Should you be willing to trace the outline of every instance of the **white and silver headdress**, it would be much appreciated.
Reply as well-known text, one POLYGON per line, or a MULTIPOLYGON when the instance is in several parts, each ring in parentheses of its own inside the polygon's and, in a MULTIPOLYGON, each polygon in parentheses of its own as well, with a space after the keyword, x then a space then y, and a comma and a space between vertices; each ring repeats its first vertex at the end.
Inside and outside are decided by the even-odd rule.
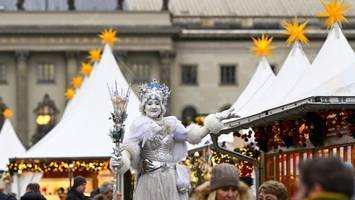
POLYGON ((157 80, 153 80, 153 81, 143 84, 139 87, 139 98, 142 104, 144 105, 147 100, 150 99, 154 98, 159 99, 166 107, 167 103, 168 97, 170 93, 169 88, 164 84, 160 84, 157 80))

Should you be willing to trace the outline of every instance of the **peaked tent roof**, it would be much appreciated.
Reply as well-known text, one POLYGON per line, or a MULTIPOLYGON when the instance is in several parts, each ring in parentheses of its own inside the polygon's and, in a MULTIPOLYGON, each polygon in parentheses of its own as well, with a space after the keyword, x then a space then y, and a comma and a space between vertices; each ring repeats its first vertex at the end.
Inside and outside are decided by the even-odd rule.
POLYGON ((1 130, 0 131, 0 145, 1 149, 0 154, 0 171, 6 171, 9 158, 20 155, 26 151, 25 147, 23 145, 19 139, 9 119, 6 119, 1 130))
POLYGON ((313 90, 309 92, 310 94, 320 96, 355 96, 355 77, 355 63, 352 63, 342 72, 334 76, 330 79, 322 83, 320 86, 313 90))
POLYGON ((257 100, 253 107, 251 107, 249 115, 251 115, 270 109, 274 107, 281 106, 284 102, 289 94, 293 91, 298 83, 300 78, 304 75, 305 70, 309 69, 310 63, 303 50, 301 45, 297 41, 293 46, 289 54, 281 68, 278 74, 272 83, 271 83, 269 88, 263 91, 263 92, 257 100))
POLYGON ((265 90, 267 90, 275 78, 275 75, 271 69, 270 65, 265 57, 262 57, 260 61, 254 74, 249 82, 247 87, 246 88, 242 93, 238 99, 233 105, 232 107, 235 108, 235 113, 242 117, 247 116, 248 116, 250 110, 257 102, 255 102, 265 90))
MULTIPOLYGON (((95 71, 91 76, 89 80, 88 85, 85 91, 83 90, 75 108, 73 108, 72 113, 61 120, 47 135, 24 154, 18 158, 69 158, 102 157, 109 157, 112 152, 112 142, 109 136, 109 130, 112 128, 113 124, 109 117, 113 109, 108 90, 107 84, 112 85, 116 82, 119 87, 124 89, 130 87, 122 74, 114 57, 110 46, 106 44, 102 57, 95 71)), ((133 120, 140 115, 139 110, 139 100, 135 94, 131 92, 127 110, 128 116, 126 123, 126 134, 128 134, 128 128, 133 120)))
POLYGON ((286 101, 290 102, 302 99, 308 97, 317 95, 316 93, 312 93, 309 91, 316 91, 315 89, 323 83, 338 74, 345 70, 355 59, 355 55, 353 50, 349 44, 338 24, 334 24, 334 25, 328 34, 327 38, 311 66, 305 73, 303 77, 299 81, 295 89, 288 97, 286 101))

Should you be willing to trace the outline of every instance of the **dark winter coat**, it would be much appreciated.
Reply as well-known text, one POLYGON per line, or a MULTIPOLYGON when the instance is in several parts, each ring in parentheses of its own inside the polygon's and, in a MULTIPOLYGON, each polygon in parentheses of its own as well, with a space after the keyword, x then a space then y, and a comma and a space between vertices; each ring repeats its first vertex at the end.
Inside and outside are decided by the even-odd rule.
POLYGON ((8 195, 0 191, 0 200, 15 200, 17 199, 13 196, 12 195, 8 195))
POLYGON ((46 200, 46 199, 41 193, 37 192, 27 192, 22 196, 21 196, 20 200, 46 200))
POLYGON ((77 192, 73 187, 72 189, 70 189, 67 195, 67 200, 89 200, 90 198, 86 196, 82 193, 77 192))

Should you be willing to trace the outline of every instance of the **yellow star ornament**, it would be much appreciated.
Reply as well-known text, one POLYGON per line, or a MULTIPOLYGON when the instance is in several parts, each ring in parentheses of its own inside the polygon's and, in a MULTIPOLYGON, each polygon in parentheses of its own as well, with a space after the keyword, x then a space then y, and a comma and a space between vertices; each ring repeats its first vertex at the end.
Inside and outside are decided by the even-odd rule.
POLYGON ((112 30, 112 28, 104 30, 104 32, 103 32, 98 36, 101 38, 101 42, 104 44, 108 44, 112 46, 114 43, 118 41, 118 37, 117 39, 116 34, 117 32, 112 30))
POLYGON ((101 57, 101 50, 99 49, 93 49, 89 51, 89 55, 88 57, 91 63, 94 63, 100 61, 101 57))
POLYGON ((272 54, 272 50, 276 48, 276 46, 271 45, 271 43, 273 39, 273 37, 265 35, 260 36, 262 37, 256 38, 254 37, 252 38, 254 46, 249 49, 257 54, 255 55, 262 56, 268 56, 272 54))
POLYGON ((65 93, 65 96, 67 100, 71 100, 75 95, 75 90, 71 88, 68 88, 65 93))
POLYGON ((282 26, 286 29, 285 30, 284 34, 289 36, 286 42, 287 44, 291 44, 294 42, 299 41, 305 44, 308 44, 309 41, 308 38, 304 35, 309 31, 306 29, 305 28, 308 22, 308 20, 304 21, 303 23, 299 24, 297 17, 295 17, 293 23, 289 21, 285 21, 282 26))
POLYGON ((3 111, 3 116, 7 119, 11 118, 13 115, 13 113, 11 109, 8 108, 3 111))
POLYGON ((327 28, 330 28, 334 23, 338 23, 340 24, 343 22, 348 22, 348 21, 344 15, 346 11, 350 9, 350 6, 345 6, 344 4, 345 0, 331 0, 327 3, 326 3, 321 0, 322 6, 324 7, 325 11, 318 14, 317 15, 318 17, 322 17, 327 18, 326 23, 327 28))
POLYGON ((83 75, 88 76, 90 75, 92 71, 92 67, 91 64, 87 63, 82 63, 81 66, 81 71, 80 71, 83 75))
POLYGON ((82 84, 83 78, 80 76, 75 76, 72 80, 72 84, 75 89, 80 88, 80 87, 82 84))

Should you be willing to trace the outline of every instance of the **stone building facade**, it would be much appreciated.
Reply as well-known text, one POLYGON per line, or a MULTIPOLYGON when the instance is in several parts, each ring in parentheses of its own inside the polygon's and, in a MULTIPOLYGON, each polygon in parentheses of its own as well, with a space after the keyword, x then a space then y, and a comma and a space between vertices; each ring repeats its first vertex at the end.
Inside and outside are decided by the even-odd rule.
MULTIPOLYGON (((169 85, 172 91, 169 108, 171 114, 183 119, 195 114, 202 114, 218 111, 234 103, 247 84, 257 65, 259 58, 249 51, 252 36, 259 36, 264 33, 274 36, 274 44, 278 47, 269 59, 277 73, 290 49, 284 42, 286 37, 282 34, 282 23, 284 19, 291 19, 297 14, 301 18, 310 18, 310 44, 304 47, 311 62, 324 41, 327 32, 320 21, 311 16, 321 9, 318 1, 312 4, 308 1, 274 0, 274 4, 280 7, 275 10, 261 5, 264 0, 243 0, 240 5, 259 6, 255 9, 243 9, 238 5, 229 5, 230 1, 226 0, 216 1, 206 0, 202 6, 195 0, 179 0, 169 2, 168 10, 161 9, 162 1, 158 1, 130 0, 123 3, 123 10, 116 10, 118 1, 106 1, 105 8, 101 10, 99 5, 92 3, 97 7, 81 9, 77 5, 75 10, 68 10, 67 1, 60 0, 56 1, 26 1, 23 5, 25 10, 21 10, 7 0, 1 0, 0 5, 0 74, 0 96, 3 103, 14 111, 13 125, 24 144, 30 146, 33 135, 37 133, 40 122, 38 117, 41 106, 45 106, 44 99, 51 102, 52 113, 58 123, 66 104, 64 94, 72 78, 79 71, 81 62, 85 60, 88 50, 101 47, 98 35, 103 29, 111 27, 118 31, 120 41, 114 46, 114 52, 125 76, 135 89, 139 83, 155 78, 169 85), (309 5, 306 10, 302 7, 307 1, 309 5)), ((350 23, 344 27, 344 32, 352 46, 355 46, 354 13, 349 14, 350 23)), ((83 2, 77 0, 78 5, 83 2)))

